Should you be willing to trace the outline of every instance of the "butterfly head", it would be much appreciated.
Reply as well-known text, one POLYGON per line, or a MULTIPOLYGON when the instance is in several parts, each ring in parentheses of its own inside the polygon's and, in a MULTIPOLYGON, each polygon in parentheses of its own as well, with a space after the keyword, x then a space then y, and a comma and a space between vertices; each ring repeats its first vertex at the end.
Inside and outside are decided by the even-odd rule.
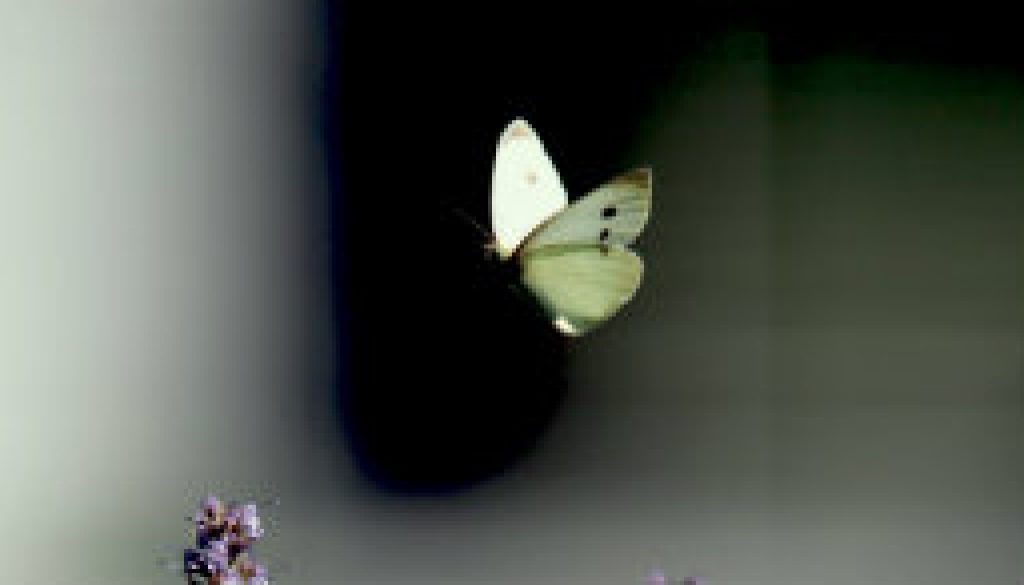
POLYGON ((516 256, 516 253, 508 253, 502 248, 495 235, 491 234, 488 238, 483 247, 488 258, 501 261, 507 260, 516 256))

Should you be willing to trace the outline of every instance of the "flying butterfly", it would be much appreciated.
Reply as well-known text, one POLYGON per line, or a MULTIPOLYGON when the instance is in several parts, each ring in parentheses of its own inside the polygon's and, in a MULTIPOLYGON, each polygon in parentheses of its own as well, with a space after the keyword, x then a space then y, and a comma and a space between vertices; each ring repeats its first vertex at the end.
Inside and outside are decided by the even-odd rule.
POLYGON ((524 119, 515 119, 503 130, 498 142, 491 183, 491 214, 493 246, 500 260, 517 264, 522 282, 536 298, 558 330, 571 337, 581 336, 612 317, 634 296, 642 280, 644 262, 630 248, 647 223, 651 208, 652 171, 646 167, 634 169, 607 182, 570 204, 566 190, 550 158, 532 127, 524 119))

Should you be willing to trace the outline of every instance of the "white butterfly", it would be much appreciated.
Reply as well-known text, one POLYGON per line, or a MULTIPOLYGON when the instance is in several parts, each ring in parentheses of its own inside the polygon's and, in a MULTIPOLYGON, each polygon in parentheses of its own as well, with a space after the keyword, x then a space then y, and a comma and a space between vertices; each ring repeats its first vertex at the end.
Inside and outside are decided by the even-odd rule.
POLYGON ((613 316, 633 297, 642 280, 643 262, 629 247, 646 225, 651 209, 651 169, 639 168, 619 176, 592 191, 571 204, 555 168, 537 135, 525 120, 515 119, 507 126, 499 138, 491 184, 491 218, 496 250, 501 260, 518 262, 523 282, 549 314, 556 328, 570 336, 580 336, 613 316))

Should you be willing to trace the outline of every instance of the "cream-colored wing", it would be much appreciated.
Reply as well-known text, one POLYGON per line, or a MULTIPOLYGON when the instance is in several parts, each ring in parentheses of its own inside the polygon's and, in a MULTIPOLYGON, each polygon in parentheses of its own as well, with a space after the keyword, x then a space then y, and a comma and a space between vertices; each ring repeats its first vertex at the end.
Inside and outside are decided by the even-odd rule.
POLYGON ((561 244, 526 250, 521 258, 524 282, 548 313, 558 329, 570 336, 580 336, 614 315, 633 297, 641 282, 643 270, 643 260, 621 245, 561 244))
POLYGON ((491 221, 499 256, 504 259, 512 255, 523 240, 542 222, 567 206, 568 200, 567 194, 554 166, 537 135, 525 120, 517 119, 509 124, 499 138, 492 177, 491 190, 491 221))
POLYGON ((524 244, 524 250, 531 250, 553 245, 587 243, 597 245, 617 245, 626 246, 634 242, 647 223, 651 208, 652 186, 651 169, 639 168, 619 176, 592 191, 536 228, 524 244))

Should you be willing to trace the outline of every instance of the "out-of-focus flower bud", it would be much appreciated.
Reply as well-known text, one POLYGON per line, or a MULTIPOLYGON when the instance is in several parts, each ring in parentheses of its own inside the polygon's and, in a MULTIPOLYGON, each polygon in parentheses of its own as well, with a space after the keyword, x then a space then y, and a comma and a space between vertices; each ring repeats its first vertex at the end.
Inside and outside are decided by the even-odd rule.
POLYGON ((661 569, 653 569, 648 575, 646 581, 646 585, 667 585, 667 580, 665 574, 661 569))

